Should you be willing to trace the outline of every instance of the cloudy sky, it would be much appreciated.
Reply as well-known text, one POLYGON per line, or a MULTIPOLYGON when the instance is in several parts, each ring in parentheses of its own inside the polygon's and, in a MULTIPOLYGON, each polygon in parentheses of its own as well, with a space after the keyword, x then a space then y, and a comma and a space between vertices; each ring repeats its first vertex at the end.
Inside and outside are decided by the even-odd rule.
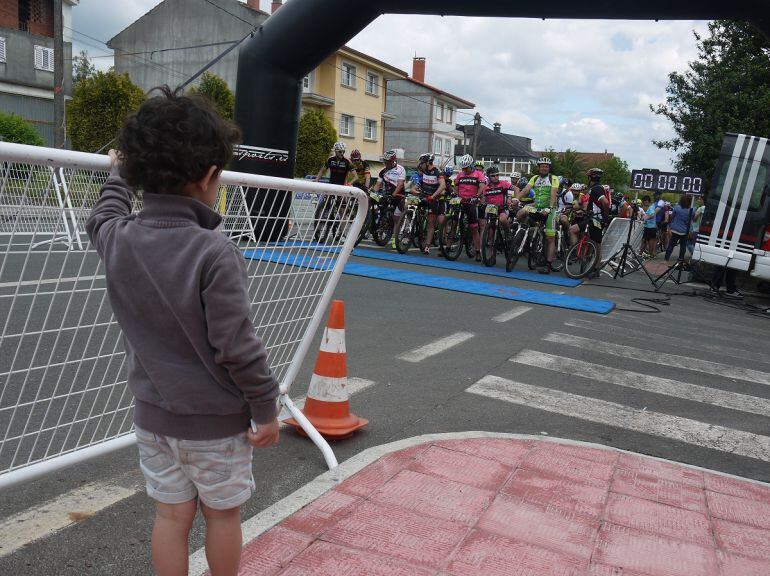
MULTIPOLYGON (((669 122, 649 112, 649 105, 664 101, 668 74, 674 70, 682 71, 697 55, 692 31, 705 32, 706 22, 684 21, 679 22, 587 21, 385 15, 381 17, 348 43, 354 48, 410 72, 413 55, 427 57, 426 82, 475 103, 478 111, 488 123, 501 122, 505 132, 531 137, 536 150, 547 148, 614 152, 629 163, 630 168, 671 168, 671 154, 656 148, 650 140, 667 138, 673 134, 669 122)), ((109 49, 97 40, 107 40, 157 4, 161 0, 82 0, 73 11, 75 50, 86 49, 101 68, 111 65, 109 49)), ((262 10, 269 11, 270 0, 262 0, 262 10)), ((460 116, 458 122, 471 122, 470 116, 460 116)))

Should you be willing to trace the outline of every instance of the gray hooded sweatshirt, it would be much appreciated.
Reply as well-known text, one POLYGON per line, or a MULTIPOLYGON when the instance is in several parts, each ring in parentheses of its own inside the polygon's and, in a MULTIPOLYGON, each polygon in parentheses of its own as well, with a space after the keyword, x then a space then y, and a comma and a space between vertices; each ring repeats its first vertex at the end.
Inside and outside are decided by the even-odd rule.
POLYGON ((251 321, 245 259, 237 247, 216 229, 222 217, 198 200, 182 195, 143 193, 144 209, 134 216, 131 212, 131 190, 113 169, 86 224, 89 237, 105 266, 108 298, 122 331, 127 360, 128 385, 135 398, 134 421, 139 428, 181 439, 215 439, 246 431, 251 416, 259 425, 270 422, 277 414, 278 384, 269 367, 266 350, 251 321))

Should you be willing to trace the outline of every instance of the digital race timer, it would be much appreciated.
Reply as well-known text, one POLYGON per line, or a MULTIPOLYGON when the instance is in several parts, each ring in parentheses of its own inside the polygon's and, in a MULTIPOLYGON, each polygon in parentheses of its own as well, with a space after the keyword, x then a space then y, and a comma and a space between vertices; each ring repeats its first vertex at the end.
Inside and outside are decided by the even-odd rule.
POLYGON ((642 170, 633 170, 631 174, 631 189, 679 193, 703 194, 703 177, 689 173, 676 173, 647 169, 642 170))

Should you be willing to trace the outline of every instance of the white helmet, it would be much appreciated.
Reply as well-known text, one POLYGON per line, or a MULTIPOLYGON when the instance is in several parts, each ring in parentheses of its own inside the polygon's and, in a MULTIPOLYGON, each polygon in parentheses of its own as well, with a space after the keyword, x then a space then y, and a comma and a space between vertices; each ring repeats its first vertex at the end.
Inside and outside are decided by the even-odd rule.
POLYGON ((521 173, 514 171, 511 175, 511 181, 518 181, 519 178, 521 178, 521 173))
POLYGON ((551 166, 552 162, 550 158, 546 157, 542 157, 537 161, 538 166, 544 164, 551 166))
POLYGON ((344 142, 340 141, 337 141, 333 146, 333 151, 336 152, 343 152, 343 154, 346 150, 346 146, 344 142))
POLYGON ((397 158, 397 153, 393 150, 387 150, 383 155, 382 159, 386 162, 393 160, 397 158))
POLYGON ((467 155, 462 156, 459 161, 459 167, 462 169, 468 168, 474 166, 474 158, 469 154, 465 154, 467 155))

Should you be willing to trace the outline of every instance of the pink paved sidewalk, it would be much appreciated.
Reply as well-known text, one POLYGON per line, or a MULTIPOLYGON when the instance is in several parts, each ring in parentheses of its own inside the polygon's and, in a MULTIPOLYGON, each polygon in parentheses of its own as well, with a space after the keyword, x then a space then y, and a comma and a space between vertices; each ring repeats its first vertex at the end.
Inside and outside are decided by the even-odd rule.
POLYGON ((241 574, 251 576, 395 575, 508 576, 611 576, 770 576, 770 485, 753 483, 653 459, 612 450, 548 441, 501 439, 467 439, 429 442, 382 457, 245 546, 241 574))

